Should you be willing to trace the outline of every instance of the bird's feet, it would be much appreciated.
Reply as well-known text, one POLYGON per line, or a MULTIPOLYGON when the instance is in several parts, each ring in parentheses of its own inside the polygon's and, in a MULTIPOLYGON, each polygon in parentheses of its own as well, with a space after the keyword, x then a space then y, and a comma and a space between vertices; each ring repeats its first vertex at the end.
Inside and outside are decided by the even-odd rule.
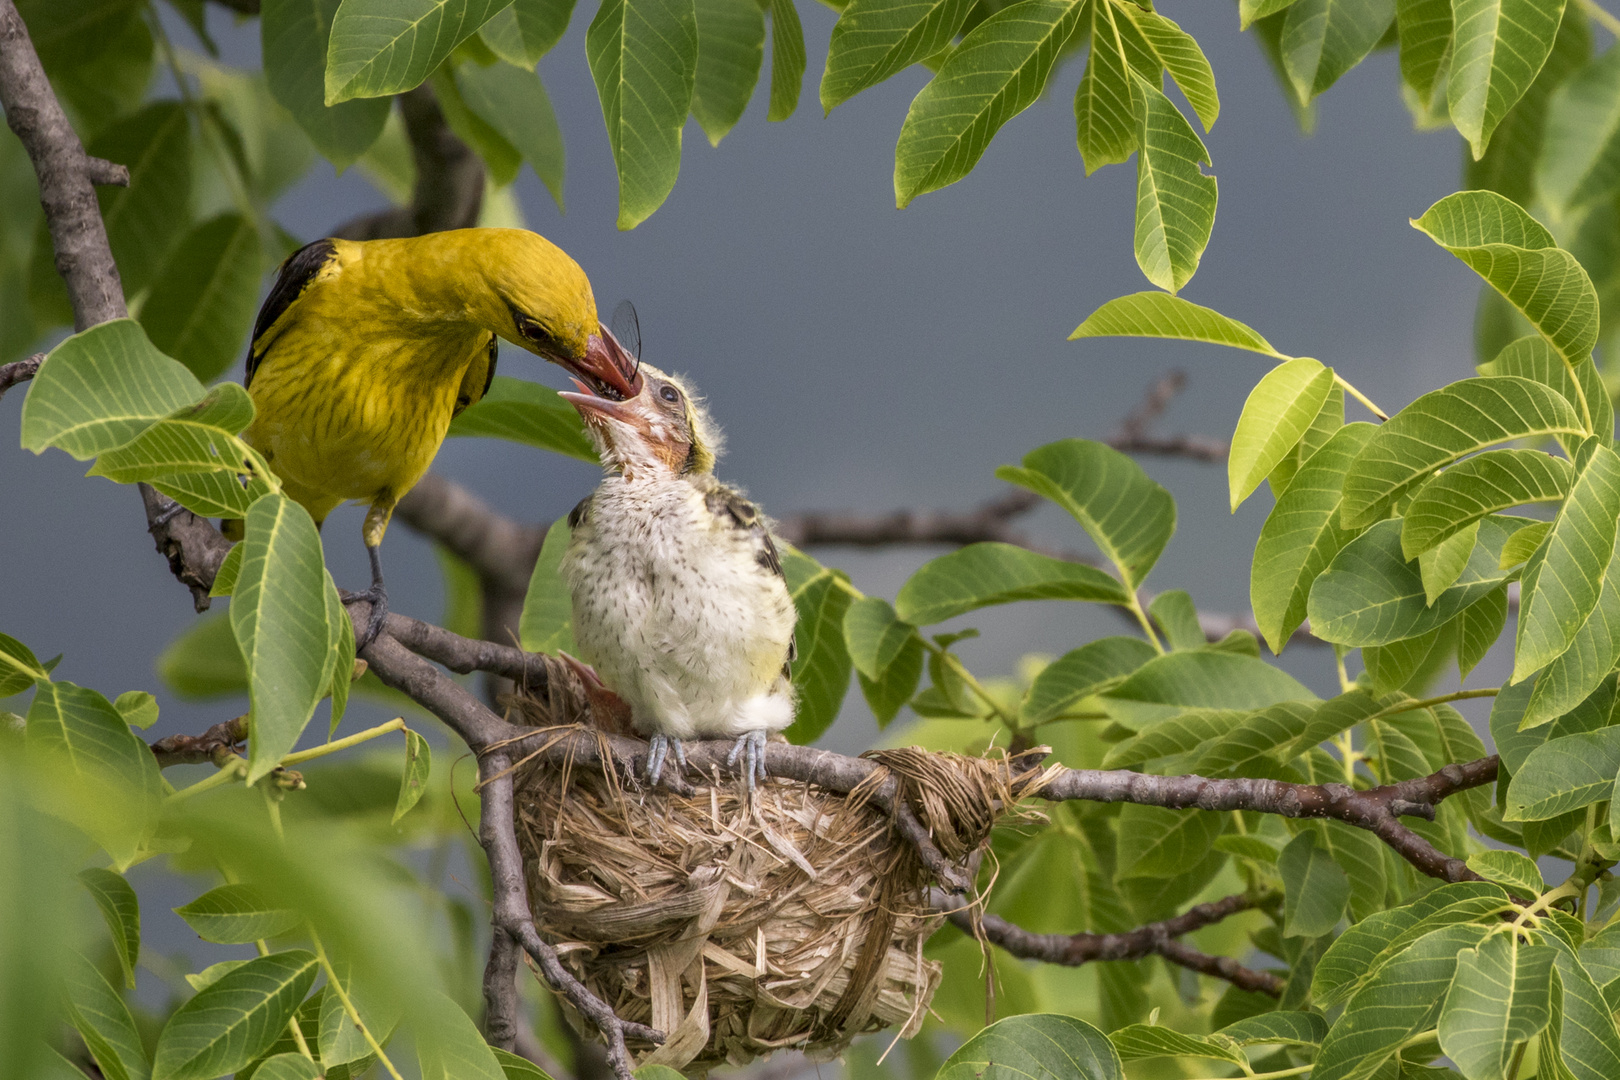
POLYGON ((744 773, 750 794, 756 789, 757 782, 763 782, 768 776, 765 764, 764 753, 768 735, 764 729, 754 729, 738 737, 727 758, 727 766, 735 764, 741 757, 744 763, 744 773))
POLYGON ((368 547, 372 570, 372 584, 366 591, 357 593, 340 590, 340 597, 345 605, 361 602, 370 603, 370 610, 367 625, 355 641, 356 654, 365 649, 379 634, 386 620, 389 611, 387 594, 382 575, 377 547, 368 547))
POLYGON ((677 764, 682 771, 686 769, 687 761, 683 744, 681 740, 660 734, 654 734, 649 740, 649 753, 647 767, 647 779, 650 784, 657 785, 669 752, 673 750, 677 764))

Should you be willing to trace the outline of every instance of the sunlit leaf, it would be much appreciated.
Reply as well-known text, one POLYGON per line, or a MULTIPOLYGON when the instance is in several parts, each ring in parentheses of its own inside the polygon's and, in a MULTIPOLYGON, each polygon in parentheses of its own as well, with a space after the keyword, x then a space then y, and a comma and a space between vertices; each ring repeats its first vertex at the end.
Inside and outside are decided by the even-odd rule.
POLYGON ((820 102, 827 113, 860 91, 878 83, 949 45, 973 6, 968 0, 904 0, 898 4, 881 0, 849 0, 832 31, 825 69, 820 86, 820 102))
POLYGON ((1334 372, 1314 359, 1304 358, 1287 360, 1266 374, 1249 394, 1234 432, 1227 464, 1230 501, 1232 512, 1270 475, 1285 455, 1299 442, 1322 407, 1334 384, 1334 372))
POLYGON ((1033 680, 1020 707, 1020 721, 1026 725, 1040 724, 1057 716, 1076 703, 1119 683, 1157 654, 1151 645, 1139 638, 1121 637, 1105 637, 1075 649, 1047 665, 1033 680))
POLYGON ((897 614, 906 621, 921 626, 934 624, 979 608, 1022 600, 1075 600, 1112 603, 1127 603, 1127 596, 1117 579, 1093 567, 1054 558, 1005 543, 984 542, 973 544, 924 564, 902 587, 896 601, 897 614))
POLYGON ((830 726, 837 715, 847 691, 852 664, 844 642, 843 623, 851 598, 839 571, 820 567, 808 580, 791 589, 797 612, 795 635, 797 657, 792 666, 792 680, 797 696, 794 722, 784 732, 790 742, 801 745, 815 741, 830 726))
POLYGON ((354 98, 373 98, 409 90, 423 82, 449 56, 452 50, 508 4, 502 0, 344 0, 332 18, 326 58, 323 103, 333 105, 354 98))
POLYGON ((698 55, 692 110, 713 145, 717 145, 741 118, 756 86, 762 62, 765 33, 764 15, 760 5, 752 0, 696 0, 698 55))
POLYGON ((1473 950, 1464 950, 1458 955, 1456 973, 1439 1018, 1438 1035, 1441 1048, 1469 1077, 1505 1079, 1510 1075, 1517 1051, 1545 1028, 1551 1019, 1551 974, 1556 954, 1551 947, 1521 944, 1512 934, 1492 936, 1473 950))
POLYGON ((574 651, 574 643, 571 625, 572 605, 570 593, 560 574, 560 564, 569 544, 570 530, 566 517, 559 519, 549 527, 529 583, 520 620, 519 638, 524 650, 554 654, 560 651, 574 651))
POLYGON ((587 57, 598 91, 619 180, 618 228, 632 229, 654 212, 672 189, 680 168, 681 132, 692 102, 697 64, 697 23, 693 0, 604 0, 585 36, 587 57))
POLYGON ((1160 292, 1142 292, 1117 298, 1102 305, 1082 322, 1070 336, 1069 340, 1093 337, 1122 336, 1150 337, 1220 344, 1273 356, 1282 357, 1262 336, 1246 325, 1203 306, 1160 292))
POLYGON ((1102 1032, 1075 1017, 1056 1014, 1028 1014, 1009 1017, 986 1027, 958 1048, 938 1071, 937 1080, 1124 1080, 1123 1066, 1117 1053, 1102 1032))
POLYGON ((1482 156, 1498 124, 1530 86, 1552 49, 1565 4, 1561 0, 1454 0, 1454 39, 1452 63, 1447 88, 1448 105, 1453 122, 1470 145, 1476 160, 1482 156))
POLYGON ((203 1080, 238 1070, 268 1049, 293 1015, 314 980, 317 969, 316 957, 308 952, 296 950, 262 956, 230 972, 177 1009, 165 1024, 157 1044, 152 1080, 203 1080))
POLYGON ((1159 89, 1134 74, 1133 102, 1139 143, 1134 244, 1138 264, 1149 281, 1174 295, 1194 274, 1211 235, 1216 209, 1218 186, 1215 177, 1204 174, 1200 166, 1210 164, 1209 153, 1190 124, 1159 89))
POLYGON ((133 989, 135 985, 135 967, 139 957, 141 938, 139 903, 136 893, 123 876, 105 868, 93 867, 81 871, 78 877, 94 899, 105 921, 128 988, 133 989))
POLYGON ((1530 503, 1561 501, 1568 494, 1576 473, 1568 461, 1540 451, 1506 448, 1486 452, 1457 463, 1421 487, 1403 515, 1401 535, 1402 554, 1410 560, 1453 537, 1483 516, 1530 503))
POLYGON ((131 1014, 121 995, 84 956, 74 954, 68 962, 63 973, 68 1007, 68 1018, 80 1034, 103 1075, 111 1080, 145 1080, 151 1074, 145 1050, 131 1014))
POLYGON ((226 884, 212 889, 185 905, 174 909, 203 940, 227 944, 249 943, 273 937, 292 929, 301 921, 297 912, 272 906, 265 901, 258 889, 242 884, 226 884))
POLYGON ((1596 731, 1576 733, 1552 739, 1534 749, 1514 774, 1502 804, 1504 819, 1510 821, 1533 821, 1550 819, 1609 797, 1620 769, 1620 728, 1604 728, 1596 731))
POLYGON ((431 768, 431 753, 428 741, 415 731, 406 729, 406 758, 398 797, 390 824, 397 824, 421 798, 424 793, 431 768))

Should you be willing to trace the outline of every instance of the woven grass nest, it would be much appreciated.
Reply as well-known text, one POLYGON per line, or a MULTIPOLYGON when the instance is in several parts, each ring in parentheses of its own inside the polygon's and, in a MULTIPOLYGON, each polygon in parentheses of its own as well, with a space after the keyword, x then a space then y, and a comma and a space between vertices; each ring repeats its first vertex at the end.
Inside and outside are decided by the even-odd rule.
MULTIPOLYGON (((618 775, 584 763, 552 764, 540 757, 519 768, 516 785, 516 826, 535 923, 572 973, 622 1017, 666 1032, 664 1044, 629 1042, 638 1065, 655 1063, 698 1074, 720 1064, 739 1065, 779 1049, 797 1049, 818 1061, 834 1059, 858 1034, 898 1026, 901 1038, 917 1032, 940 979, 940 964, 923 956, 923 945, 944 920, 928 903, 929 878, 912 846, 894 831, 889 814, 870 797, 891 776, 946 858, 961 862, 978 849, 999 816, 1046 778, 1039 768, 1017 771, 1003 758, 974 758, 909 749, 874 753, 881 766, 849 796, 774 777, 751 798, 738 782, 718 776, 686 796, 663 788, 627 787, 618 775)), ((516 699, 514 711, 538 726, 555 726, 556 709, 530 699, 516 699)), ((596 1033, 563 1005, 586 1037, 596 1033)))

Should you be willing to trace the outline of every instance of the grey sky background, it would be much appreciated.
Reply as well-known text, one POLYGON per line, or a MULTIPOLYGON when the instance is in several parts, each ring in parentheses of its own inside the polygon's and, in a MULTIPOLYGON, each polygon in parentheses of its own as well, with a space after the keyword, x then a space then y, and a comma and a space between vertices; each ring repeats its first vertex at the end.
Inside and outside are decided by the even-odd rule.
MULTIPOLYGON (((801 3, 810 59, 799 112, 786 123, 766 123, 763 87, 741 123, 716 150, 690 122, 680 180, 665 206, 633 233, 615 230, 615 175, 582 45, 590 4, 540 68, 567 138, 566 216, 527 169, 516 185, 529 225, 569 251, 590 274, 604 313, 626 296, 638 306, 647 361, 691 375, 730 437, 720 472, 778 515, 813 508, 967 507, 1004 489, 992 470, 1050 439, 1106 436, 1158 375, 1179 366, 1192 380, 1159 427, 1227 437, 1265 359, 1228 349, 1157 342, 1064 341, 1083 316, 1111 297, 1148 288, 1131 256, 1134 163, 1086 176, 1075 148, 1071 99, 1081 66, 1075 57, 1055 74, 1048 96, 1006 126, 967 180, 896 211, 892 193, 893 143, 925 72, 908 71, 822 118, 816 88, 834 12, 801 3)), ((1471 324, 1477 278, 1406 223, 1460 184, 1461 142, 1453 131, 1416 133, 1399 99, 1394 50, 1376 54, 1322 98, 1316 133, 1301 135, 1253 38, 1238 33, 1235 4, 1165 0, 1159 6, 1200 41, 1216 70, 1223 115, 1206 139, 1221 188, 1214 238, 1185 297, 1250 323, 1285 352, 1322 358, 1389 410, 1471 370, 1471 324)), ((181 703, 156 683, 153 658, 194 620, 188 598, 149 546, 136 497, 55 451, 38 458, 17 448, 20 390, 0 405, 0 489, 8 572, 0 577, 0 627, 46 656, 66 652, 57 675, 114 694, 131 688, 156 691, 164 712, 152 735, 198 730, 244 709, 245 701, 181 703)), ((1177 496, 1181 525, 1148 585, 1189 589, 1202 610, 1247 610, 1249 556, 1270 501, 1264 489, 1230 516, 1221 467, 1147 458, 1141 464, 1177 496)), ((591 467, 506 443, 452 439, 434 466, 517 518, 546 522, 566 512, 595 482, 591 467)), ((962 653, 986 677, 1009 671, 1025 652, 1059 653, 1122 626, 1106 611, 1050 602, 989 610, 965 620, 985 632, 962 653)), ((275 216, 305 241, 383 200, 356 171, 337 178, 325 163, 280 201, 275 216)), ((429 546, 398 524, 383 547, 394 609, 432 619, 443 609, 439 574, 429 546)), ((910 571, 936 552, 909 550, 871 554, 822 549, 817 557, 847 569, 864 590, 891 598, 910 571)), ((356 508, 344 508, 325 527, 328 557, 340 584, 359 587, 367 579, 356 508)), ((209 21, 229 63, 258 66, 257 29, 210 5, 209 21)), ((843 750, 864 747, 877 733, 857 691, 830 738, 843 750)), ((1282 662, 1321 693, 1334 693, 1330 652, 1295 648, 1282 662)), ((1052 544, 1085 546, 1085 538, 1061 511, 1042 510, 1028 527, 1052 544)), ((502 373, 562 385, 561 371, 509 348, 502 373)), ((356 704, 347 730, 385 718, 377 708, 356 704)), ((1471 683, 1504 678, 1489 661, 1471 683)))

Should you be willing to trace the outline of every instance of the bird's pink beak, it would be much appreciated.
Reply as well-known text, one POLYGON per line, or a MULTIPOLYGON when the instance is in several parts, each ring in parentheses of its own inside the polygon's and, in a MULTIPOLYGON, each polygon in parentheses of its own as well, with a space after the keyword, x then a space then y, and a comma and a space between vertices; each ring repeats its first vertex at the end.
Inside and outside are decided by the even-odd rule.
POLYGON ((577 359, 562 361, 563 366, 585 383, 590 392, 604 398, 623 400, 634 397, 640 392, 643 382, 639 372, 639 363, 619 343, 610 330, 599 324, 598 332, 589 336, 584 355, 577 359))

